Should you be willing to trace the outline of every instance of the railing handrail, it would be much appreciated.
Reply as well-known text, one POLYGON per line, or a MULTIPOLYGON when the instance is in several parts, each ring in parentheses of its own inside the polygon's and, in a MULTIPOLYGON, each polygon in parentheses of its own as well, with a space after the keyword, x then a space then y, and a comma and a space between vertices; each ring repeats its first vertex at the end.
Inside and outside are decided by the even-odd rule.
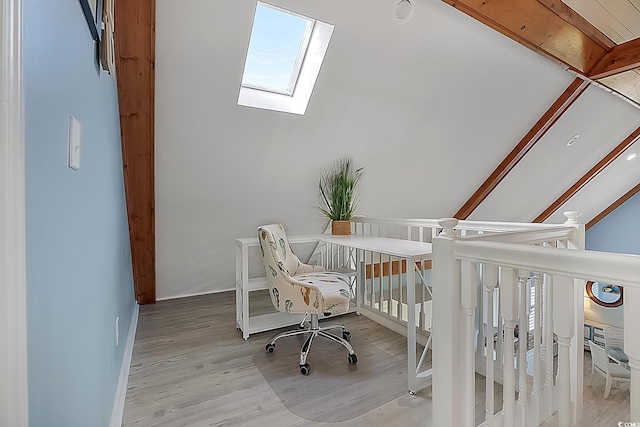
MULTIPOLYGON (((482 221, 460 220, 455 228, 457 230, 476 230, 513 231, 551 229, 567 227, 563 224, 528 223, 522 222, 504 222, 482 221)), ((439 219, 401 218, 391 218, 369 217, 363 216, 353 222, 360 223, 386 224, 390 225, 419 227, 442 228, 438 223, 439 219)))
POLYGON ((623 254, 593 251, 570 251, 527 245, 491 241, 465 240, 460 239, 454 242, 455 258, 478 262, 498 264, 516 268, 522 268, 597 281, 609 282, 621 285, 640 288, 640 255, 623 254))
POLYGON ((460 240, 471 240, 476 241, 481 240, 505 243, 520 243, 533 244, 545 242, 552 240, 558 240, 571 239, 577 230, 575 226, 567 226, 561 225, 559 226, 547 227, 530 230, 519 230, 495 232, 494 231, 482 234, 463 236, 459 237, 460 240))

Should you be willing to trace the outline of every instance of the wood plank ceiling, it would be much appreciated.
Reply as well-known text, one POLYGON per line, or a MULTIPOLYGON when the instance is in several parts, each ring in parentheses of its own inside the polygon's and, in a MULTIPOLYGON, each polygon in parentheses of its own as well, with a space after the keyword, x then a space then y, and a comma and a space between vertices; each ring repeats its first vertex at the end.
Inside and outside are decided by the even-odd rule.
MULTIPOLYGON (((543 55, 560 62, 579 75, 597 82, 633 101, 640 104, 640 38, 636 36, 617 43, 572 9, 568 5, 557 0, 520 0, 516 2, 509 0, 442 0, 445 2, 525 46, 543 55)), ((609 0, 607 4, 612 10, 615 4, 609 0)), ((630 7, 637 10, 630 0, 626 0, 630 7)))
MULTIPOLYGON (((517 42, 547 57, 559 62, 578 75, 576 79, 454 216, 459 219, 466 219, 545 133, 584 91, 586 87, 583 82, 596 82, 640 107, 640 3, 636 0, 566 0, 520 0, 516 2, 509 0, 442 0, 447 3, 517 42)), ((542 222, 637 140, 640 135, 639 128, 625 139, 542 213, 533 222, 542 222)), ((638 185, 623 196, 625 201, 640 189, 638 185)), ((590 221, 588 227, 594 225, 595 221, 590 221)), ((620 200, 613 204, 620 205, 620 200)))

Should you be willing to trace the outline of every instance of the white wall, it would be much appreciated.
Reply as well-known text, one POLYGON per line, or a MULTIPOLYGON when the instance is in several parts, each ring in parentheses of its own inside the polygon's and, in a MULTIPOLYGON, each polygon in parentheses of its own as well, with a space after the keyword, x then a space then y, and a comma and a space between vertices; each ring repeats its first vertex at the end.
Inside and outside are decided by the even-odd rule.
POLYGON ((392 19, 389 0, 282 0, 272 2, 335 25, 335 31, 305 117, 236 106, 256 0, 159 0, 157 4, 156 85, 156 207, 157 295, 159 299, 234 288, 235 238, 253 236, 258 225, 281 221, 290 234, 323 232, 324 224, 315 209, 319 171, 347 154, 365 171, 362 212, 372 216, 399 217, 440 217, 454 214, 574 78, 561 68, 439 1, 419 1, 412 20, 401 26, 392 19))

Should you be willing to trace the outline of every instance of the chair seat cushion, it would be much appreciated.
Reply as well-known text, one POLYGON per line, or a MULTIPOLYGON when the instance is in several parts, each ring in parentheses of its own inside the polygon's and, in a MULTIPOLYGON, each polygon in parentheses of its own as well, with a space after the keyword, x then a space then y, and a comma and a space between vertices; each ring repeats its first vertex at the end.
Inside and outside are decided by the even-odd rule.
POLYGON ((610 363, 609 366, 609 372, 612 377, 621 378, 629 378, 630 376, 630 371, 621 366, 616 363, 610 363))
POLYGON ((351 298, 350 285, 350 280, 346 275, 336 272, 326 272, 314 272, 306 273, 294 276, 293 279, 316 286, 322 294, 323 298, 323 307, 320 308, 320 312, 338 313, 347 311, 349 306, 349 302, 351 298))

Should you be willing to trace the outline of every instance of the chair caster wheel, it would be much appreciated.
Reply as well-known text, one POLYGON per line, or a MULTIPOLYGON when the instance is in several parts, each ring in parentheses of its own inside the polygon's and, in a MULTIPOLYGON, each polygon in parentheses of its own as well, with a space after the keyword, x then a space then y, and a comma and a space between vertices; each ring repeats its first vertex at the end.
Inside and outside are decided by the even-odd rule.
POLYGON ((350 332, 345 330, 344 332, 343 330, 342 336, 346 341, 350 341, 351 337, 351 333, 350 332))
POLYGON ((311 369, 310 365, 308 363, 304 363, 306 364, 300 365, 300 370, 301 374, 306 375, 307 375, 310 373, 311 369))
POLYGON ((353 354, 349 354, 348 357, 348 363, 351 364, 356 364, 358 360, 356 355, 355 353, 353 354))
POLYGON ((271 343, 268 343, 265 347, 266 352, 269 353, 273 353, 275 350, 275 344, 271 343))

